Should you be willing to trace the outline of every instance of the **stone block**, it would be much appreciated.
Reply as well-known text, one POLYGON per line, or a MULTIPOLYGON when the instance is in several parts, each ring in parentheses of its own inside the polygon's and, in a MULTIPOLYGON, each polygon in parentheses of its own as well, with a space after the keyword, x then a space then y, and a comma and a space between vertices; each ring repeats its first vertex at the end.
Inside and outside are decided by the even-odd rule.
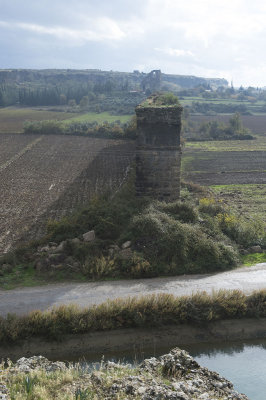
POLYGON ((95 231, 93 230, 88 232, 87 232, 82 235, 83 237, 84 242, 90 242, 95 240, 95 231))

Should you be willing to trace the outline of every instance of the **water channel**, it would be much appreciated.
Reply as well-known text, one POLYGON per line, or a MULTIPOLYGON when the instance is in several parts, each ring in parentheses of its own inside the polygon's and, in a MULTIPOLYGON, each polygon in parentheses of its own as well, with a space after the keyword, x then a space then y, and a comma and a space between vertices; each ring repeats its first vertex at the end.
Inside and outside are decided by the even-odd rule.
MULTIPOLYGON (((239 342, 228 342, 219 344, 214 343, 191 345, 183 345, 182 347, 190 353, 199 363, 199 364, 217 372, 224 377, 232 382, 235 388, 238 392, 246 394, 252 400, 266 400, 266 339, 260 339, 251 341, 239 342)), ((165 348, 134 349, 130 352, 126 353, 115 353, 105 354, 104 360, 118 361, 133 364, 141 362, 145 358, 162 355, 170 351, 172 349, 164 347, 165 348)), ((94 356, 84 354, 84 360, 91 365, 94 363, 99 363, 101 356, 95 354, 94 356)), ((68 360, 72 362, 77 360, 68 360)))

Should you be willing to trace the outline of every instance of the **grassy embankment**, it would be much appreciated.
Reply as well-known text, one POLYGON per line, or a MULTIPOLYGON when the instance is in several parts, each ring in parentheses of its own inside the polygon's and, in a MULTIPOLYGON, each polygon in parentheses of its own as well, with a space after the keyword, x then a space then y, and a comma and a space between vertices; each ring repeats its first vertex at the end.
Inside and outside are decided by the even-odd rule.
MULTIPOLYGON (((265 214, 266 209, 265 202, 266 187, 263 183, 266 169, 265 157, 266 145, 266 136, 257 136, 256 140, 244 141, 213 141, 186 143, 182 158, 182 162, 183 174, 186 179, 190 179, 197 183, 208 183, 215 198, 223 203, 232 214, 243 220, 259 225, 265 230, 266 219, 265 214), (220 181, 229 184, 216 184, 220 181)), ((258 262, 266 262, 266 256, 263 254, 247 255, 242 258, 245 265, 251 265, 258 262)))
POLYGON ((105 331, 126 328, 147 328, 168 325, 187 324, 198 325, 226 319, 261 318, 266 318, 266 290, 260 290, 247 296, 240 291, 221 291, 209 295, 204 292, 189 296, 176 297, 168 294, 151 295, 140 298, 119 299, 107 302, 84 309, 79 308, 73 305, 67 306, 61 306, 45 312, 34 311, 25 316, 9 315, 5 318, 0 316, 0 343, 15 343, 19 341, 36 337, 46 338, 52 340, 62 340, 63 335, 86 333, 97 331, 105 331))

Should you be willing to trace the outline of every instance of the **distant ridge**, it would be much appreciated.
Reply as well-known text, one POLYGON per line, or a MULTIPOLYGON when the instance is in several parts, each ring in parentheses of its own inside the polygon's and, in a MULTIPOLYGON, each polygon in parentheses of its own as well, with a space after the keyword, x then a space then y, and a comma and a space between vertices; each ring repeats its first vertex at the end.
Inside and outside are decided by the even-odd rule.
MULTIPOLYGON (((75 81, 81 83, 83 82, 87 84, 88 82, 101 84, 110 81, 121 84, 122 83, 126 84, 130 90, 140 90, 142 86, 142 81, 150 74, 141 72, 136 70, 132 72, 104 71, 97 69, 86 69, 82 70, 66 69, 0 69, 0 84, 13 83, 19 84, 32 83, 53 84, 64 83, 67 81, 75 81)), ((206 78, 188 75, 170 74, 161 73, 161 85, 162 89, 170 90, 171 89, 181 89, 192 88, 201 85, 207 85, 216 88, 220 86, 228 86, 228 82, 226 79, 218 78, 206 78)))

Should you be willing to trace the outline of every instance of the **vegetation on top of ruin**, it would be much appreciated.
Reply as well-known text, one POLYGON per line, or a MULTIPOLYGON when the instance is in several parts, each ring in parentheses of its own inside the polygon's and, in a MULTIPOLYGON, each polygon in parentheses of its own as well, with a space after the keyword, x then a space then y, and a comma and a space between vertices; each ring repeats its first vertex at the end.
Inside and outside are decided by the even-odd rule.
POLYGON ((139 105, 139 107, 159 107, 157 108, 164 107, 181 107, 181 105, 177 96, 170 92, 166 92, 168 93, 156 93, 150 96, 139 105))

